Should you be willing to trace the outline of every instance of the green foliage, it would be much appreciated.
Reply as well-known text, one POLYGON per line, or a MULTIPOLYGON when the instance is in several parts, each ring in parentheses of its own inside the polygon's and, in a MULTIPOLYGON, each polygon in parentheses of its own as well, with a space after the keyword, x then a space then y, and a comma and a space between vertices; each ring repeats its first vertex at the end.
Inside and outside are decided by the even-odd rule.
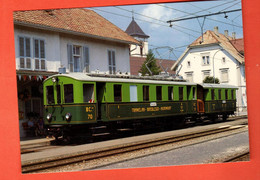
MULTIPOLYGON (((210 76, 209 76, 205 77, 205 79, 203 81, 203 83, 214 83, 214 77, 210 76)), ((217 78, 215 78, 215 84, 219 84, 219 79, 217 78)))
POLYGON ((158 75, 161 71, 160 67, 157 66, 155 57, 154 56, 154 55, 150 49, 147 55, 147 57, 142 66, 140 70, 139 71, 142 75, 143 76, 147 74, 150 76, 153 75, 158 75), (147 62, 147 65, 152 73, 152 75, 149 71, 145 65, 147 62))

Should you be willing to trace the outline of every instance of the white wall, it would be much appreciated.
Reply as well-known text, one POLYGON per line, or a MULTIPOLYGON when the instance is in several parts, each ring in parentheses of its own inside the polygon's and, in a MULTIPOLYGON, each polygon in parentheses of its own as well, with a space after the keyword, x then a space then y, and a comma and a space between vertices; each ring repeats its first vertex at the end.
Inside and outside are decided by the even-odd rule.
POLYGON ((247 106, 246 91, 245 70, 244 65, 242 65, 231 56, 228 52, 224 50, 220 50, 220 46, 215 45, 208 47, 202 47, 188 50, 186 54, 182 59, 179 64, 176 72, 179 72, 179 75, 183 76, 184 79, 187 79, 187 74, 192 72, 193 76, 193 82, 198 83, 202 83, 204 78, 203 77, 203 71, 210 70, 210 76, 214 76, 213 75, 215 71, 215 77, 219 79, 221 84, 226 84, 233 85, 238 87, 237 94, 237 100, 238 106, 247 106), (221 69, 228 69, 228 82, 222 82, 221 75, 221 69), (202 60, 203 55, 210 55, 210 65, 203 65, 202 60), (226 62, 224 64, 222 60, 223 56, 226 62), (188 61, 190 61, 190 68, 188 65, 188 61), (213 60, 214 62, 214 69, 213 66, 213 60))
POLYGON ((68 67, 67 46, 68 43, 75 45, 83 46, 87 46, 89 49, 89 58, 90 72, 98 69, 103 72, 109 73, 108 64, 108 50, 113 50, 115 51, 116 65, 116 71, 126 72, 130 72, 130 68, 129 53, 128 45, 120 45, 115 43, 111 43, 103 41, 97 41, 86 39, 81 39, 83 40, 78 39, 74 39, 70 37, 66 36, 62 36, 60 37, 61 55, 61 66, 62 64, 64 68, 65 66, 66 68, 67 73, 69 71, 68 67), (67 53, 62 53, 65 52, 67 53))
MULTIPOLYGON (((67 45, 69 43, 74 45, 87 46, 89 47, 90 63, 90 72, 98 69, 103 72, 109 73, 108 64, 108 50, 114 50, 116 57, 116 70, 123 72, 130 72, 129 49, 129 45, 125 44, 112 43, 107 41, 98 41, 92 40, 85 38, 80 38, 76 36, 74 38, 71 36, 61 35, 58 33, 53 33, 46 31, 31 30, 26 27, 26 30, 20 27, 15 27, 15 38, 16 68, 20 70, 19 63, 19 36, 27 37, 31 38, 31 55, 33 58, 33 38, 41 39, 45 41, 46 67, 46 70, 49 71, 57 72, 59 67, 66 67, 67 72, 69 72, 68 68, 67 45)), ((34 70, 34 62, 32 57, 32 69, 30 70, 34 70)))
POLYGON ((143 48, 143 52, 142 56, 141 55, 140 46, 136 45, 132 45, 130 46, 131 56, 135 56, 137 57, 147 56, 148 52, 148 43, 149 42, 145 41, 143 42, 142 43, 143 48))
POLYGON ((189 72, 193 72, 193 82, 200 83, 202 83, 204 78, 203 77, 203 71, 210 71, 210 76, 214 76, 212 75, 215 74, 215 77, 221 80, 221 69, 229 68, 228 69, 229 78, 228 82, 223 83, 237 86, 238 85, 237 76, 237 70, 238 62, 231 56, 230 56, 228 52, 224 50, 219 50, 219 46, 214 46, 212 47, 203 47, 194 49, 190 49, 187 53, 182 59, 179 65, 178 64, 177 72, 186 79, 186 73, 189 72), (205 55, 209 55, 210 59, 210 64, 208 65, 203 65, 202 60, 202 56, 204 56, 205 55), (223 63, 222 61, 223 56, 227 62, 223 63), (188 61, 190 61, 190 66, 188 66, 188 61), (213 58, 214 55, 214 60, 213 58))
POLYGON ((59 34, 57 33, 52 33, 44 31, 36 31, 25 29, 27 30, 20 28, 16 28, 14 29, 15 37, 15 44, 16 64, 16 69, 20 69, 19 64, 20 64, 19 55, 19 36, 31 38, 31 55, 32 59, 31 61, 32 65, 32 69, 30 70, 34 70, 33 52, 33 39, 35 38, 40 39, 45 41, 45 54, 47 62, 46 63, 46 67, 47 71, 57 71, 57 68, 60 67, 60 53, 57 53, 60 51, 59 44, 59 34))

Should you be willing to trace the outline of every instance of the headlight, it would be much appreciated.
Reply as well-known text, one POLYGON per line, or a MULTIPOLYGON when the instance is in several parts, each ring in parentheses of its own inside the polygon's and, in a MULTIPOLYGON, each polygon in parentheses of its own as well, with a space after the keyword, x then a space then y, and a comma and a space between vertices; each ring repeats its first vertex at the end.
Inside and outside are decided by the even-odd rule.
POLYGON ((52 77, 52 81, 53 83, 58 82, 58 77, 52 77))
POLYGON ((70 121, 72 116, 70 113, 66 113, 65 117, 66 121, 70 121))
POLYGON ((52 114, 48 113, 50 114, 47 114, 46 119, 47 117, 48 122, 50 122, 52 118, 52 114))

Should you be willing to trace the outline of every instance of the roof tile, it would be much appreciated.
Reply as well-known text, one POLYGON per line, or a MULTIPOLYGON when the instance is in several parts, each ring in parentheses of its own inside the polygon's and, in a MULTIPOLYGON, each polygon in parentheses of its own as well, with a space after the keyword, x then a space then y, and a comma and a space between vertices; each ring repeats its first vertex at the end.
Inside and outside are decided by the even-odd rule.
POLYGON ((140 43, 116 26, 95 12, 91 10, 87 9, 56 9, 54 10, 48 10, 26 11, 18 11, 13 13, 14 23, 19 22, 46 27, 74 32, 82 33, 88 35, 94 36, 97 38, 103 38, 122 41, 126 43, 140 43))

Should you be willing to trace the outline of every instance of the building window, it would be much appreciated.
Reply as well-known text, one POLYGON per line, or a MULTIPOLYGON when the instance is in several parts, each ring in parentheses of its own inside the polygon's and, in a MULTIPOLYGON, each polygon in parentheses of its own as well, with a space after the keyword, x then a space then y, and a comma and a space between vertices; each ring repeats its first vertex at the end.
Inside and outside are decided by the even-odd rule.
POLYGON ((69 71, 72 72, 89 72, 89 48, 86 46, 80 46, 68 44, 67 46, 68 56, 69 71))
POLYGON ((224 57, 222 57, 222 63, 226 63, 226 58, 224 57))
POLYGON ((209 65, 210 63, 210 59, 209 55, 205 56, 202 56, 202 64, 205 65, 209 65))
POLYGON ((35 69, 38 70, 45 70, 46 68, 45 51, 45 44, 44 40, 34 39, 34 53, 35 69))
POLYGON ((186 80, 189 82, 193 82, 193 72, 186 72, 186 80))
POLYGON ((210 70, 204 70, 206 71, 202 71, 203 79, 203 80, 208 76, 210 76, 210 70))
POLYGON ((190 67, 191 66, 191 62, 189 61, 187 61, 187 67, 190 67))
POLYGON ((116 72, 116 68, 115 55, 115 51, 111 50, 108 50, 108 58, 109 70, 109 74, 115 74, 116 72))
POLYGON ((23 69, 29 69, 33 68, 31 66, 31 51, 30 38, 24 37, 19 37, 19 50, 20 64, 20 68, 23 69))
POLYGON ((221 71, 221 81, 222 83, 226 83, 229 82, 228 71, 228 69, 223 69, 219 70, 221 71))

